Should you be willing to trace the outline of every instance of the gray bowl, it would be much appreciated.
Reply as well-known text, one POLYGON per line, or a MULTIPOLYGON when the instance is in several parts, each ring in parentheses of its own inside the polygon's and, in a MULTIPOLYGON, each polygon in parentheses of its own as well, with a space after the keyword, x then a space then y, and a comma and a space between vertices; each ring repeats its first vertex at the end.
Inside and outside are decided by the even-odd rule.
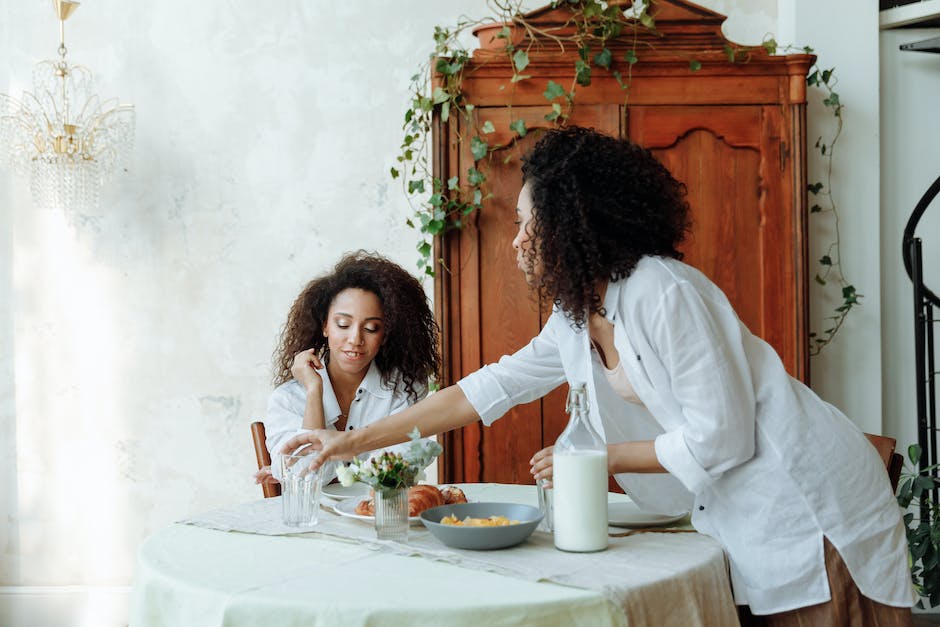
POLYGON ((428 509, 420 514, 420 519, 433 535, 446 545, 457 548, 479 550, 501 549, 519 544, 529 537, 543 517, 543 513, 536 507, 514 503, 485 503, 475 502, 441 506, 428 509), (462 520, 467 517, 478 518, 487 518, 491 516, 504 516, 512 520, 519 520, 519 524, 494 527, 464 527, 440 524, 440 520, 447 515, 453 515, 462 520))

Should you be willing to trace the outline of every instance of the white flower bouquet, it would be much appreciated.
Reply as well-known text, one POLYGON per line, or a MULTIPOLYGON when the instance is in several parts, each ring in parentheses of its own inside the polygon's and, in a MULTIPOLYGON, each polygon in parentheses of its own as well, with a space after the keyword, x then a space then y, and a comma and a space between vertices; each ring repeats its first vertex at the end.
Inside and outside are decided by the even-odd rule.
POLYGON ((422 440, 419 431, 416 426, 409 434, 411 441, 409 447, 403 454, 384 451, 378 455, 364 461, 355 460, 348 465, 337 466, 337 476, 343 486, 350 486, 358 481, 370 485, 375 490, 390 490, 410 487, 416 485, 424 476, 424 470, 444 450, 439 443, 429 440, 422 440))

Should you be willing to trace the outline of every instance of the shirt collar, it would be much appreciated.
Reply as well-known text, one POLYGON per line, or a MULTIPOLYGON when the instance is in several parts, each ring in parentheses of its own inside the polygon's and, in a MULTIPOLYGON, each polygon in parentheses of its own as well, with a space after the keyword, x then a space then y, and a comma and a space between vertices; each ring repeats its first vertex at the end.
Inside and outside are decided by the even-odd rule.
MULTIPOLYGON (((373 359, 365 376, 360 384, 359 389, 373 396, 381 398, 391 397, 393 389, 389 386, 383 385, 381 372, 373 359)), ((323 382, 323 405, 326 424, 334 424, 341 413, 339 405, 329 377, 326 368, 316 370, 323 382)))
POLYGON ((615 321, 617 308, 620 298, 619 294, 622 286, 623 280, 612 281, 612 280, 608 282, 604 300, 605 318, 611 322, 615 321))

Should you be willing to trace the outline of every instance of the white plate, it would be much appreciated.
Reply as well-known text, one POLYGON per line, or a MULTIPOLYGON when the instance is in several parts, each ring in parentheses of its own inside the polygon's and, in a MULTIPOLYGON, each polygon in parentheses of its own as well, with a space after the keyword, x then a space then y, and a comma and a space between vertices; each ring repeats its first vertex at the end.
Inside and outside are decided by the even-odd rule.
POLYGON ((644 512, 633 502, 608 502, 608 517, 610 526, 631 528, 636 527, 663 526, 675 523, 686 517, 687 513, 676 515, 667 515, 644 512))
POLYGON ((355 483, 348 487, 344 486, 339 482, 326 485, 321 490, 322 494, 331 498, 338 500, 348 499, 354 497, 359 497, 359 501, 364 497, 368 497, 370 493, 370 487, 362 483, 355 483))
MULTIPOLYGON (((375 517, 358 514, 355 510, 362 499, 348 498, 338 502, 333 507, 334 511, 339 515, 365 521, 372 523, 375 517)), ((420 523, 420 516, 409 517, 411 523, 420 523)))

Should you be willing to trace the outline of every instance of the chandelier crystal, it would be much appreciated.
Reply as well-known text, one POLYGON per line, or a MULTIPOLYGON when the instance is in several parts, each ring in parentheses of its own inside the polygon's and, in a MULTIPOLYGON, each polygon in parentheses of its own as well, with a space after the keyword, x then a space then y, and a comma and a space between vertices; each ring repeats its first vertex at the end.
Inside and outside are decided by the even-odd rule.
POLYGON ((59 59, 39 62, 33 71, 33 92, 25 92, 19 99, 0 93, 0 162, 14 167, 17 172, 29 177, 34 205, 38 208, 65 209, 86 213, 97 209, 101 185, 115 168, 125 163, 133 147, 135 117, 133 105, 119 104, 116 98, 103 101, 95 94, 93 74, 87 67, 70 64, 66 59, 67 50, 64 41, 64 23, 80 3, 67 0, 54 0, 60 27, 59 59))

